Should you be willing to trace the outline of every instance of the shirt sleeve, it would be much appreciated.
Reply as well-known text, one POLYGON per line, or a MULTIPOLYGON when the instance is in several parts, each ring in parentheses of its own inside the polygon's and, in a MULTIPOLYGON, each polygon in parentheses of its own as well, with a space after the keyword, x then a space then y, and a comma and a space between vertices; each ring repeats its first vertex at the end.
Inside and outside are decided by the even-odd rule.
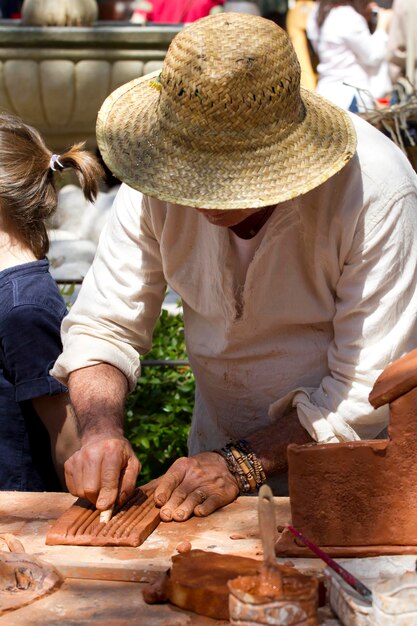
POLYGON ((328 350, 329 373, 317 389, 297 388, 269 407, 271 417, 281 414, 291 407, 296 407, 300 422, 314 440, 321 442, 334 442, 374 438, 387 425, 389 417, 388 405, 374 411, 367 398, 377 377, 386 366, 416 346, 417 252, 415 241, 417 230, 417 191, 397 194, 397 200, 389 199, 377 214, 364 211, 357 226, 353 245, 346 260, 337 286, 334 322, 334 338, 328 350))
POLYGON ((101 363, 108 363, 122 371, 128 380, 130 389, 134 388, 140 372, 139 354, 147 353, 151 346, 153 329, 159 316, 166 288, 158 242, 153 232, 147 208, 147 198, 123 184, 115 199, 110 215, 100 239, 95 259, 83 282, 80 292, 62 326, 63 351, 51 373, 64 383, 72 371, 101 363))
POLYGON ((2 321, 2 345, 4 374, 15 389, 15 398, 17 402, 28 400, 45 395, 52 395, 67 392, 66 388, 50 375, 49 371, 61 350, 60 328, 61 322, 61 316, 52 309, 32 304, 23 304, 13 308, 2 321))
POLYGON ((377 68, 386 59, 387 53, 388 34, 384 31, 380 29, 371 34, 365 19, 353 9, 347 13, 346 11, 346 23, 344 26, 344 38, 346 46, 350 49, 361 64, 366 67, 371 68, 377 68))

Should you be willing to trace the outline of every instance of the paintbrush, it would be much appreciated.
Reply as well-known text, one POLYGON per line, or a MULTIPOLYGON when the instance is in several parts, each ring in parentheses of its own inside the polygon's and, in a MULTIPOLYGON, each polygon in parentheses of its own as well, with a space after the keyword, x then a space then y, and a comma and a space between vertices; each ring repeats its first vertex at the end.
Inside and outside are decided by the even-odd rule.
POLYGON ((302 533, 289 524, 285 524, 290 532, 309 548, 313 553, 321 559, 333 570, 340 575, 343 580, 360 594, 365 599, 370 602, 372 602, 372 591, 354 576, 330 557, 330 556, 315 544, 304 536, 302 533))

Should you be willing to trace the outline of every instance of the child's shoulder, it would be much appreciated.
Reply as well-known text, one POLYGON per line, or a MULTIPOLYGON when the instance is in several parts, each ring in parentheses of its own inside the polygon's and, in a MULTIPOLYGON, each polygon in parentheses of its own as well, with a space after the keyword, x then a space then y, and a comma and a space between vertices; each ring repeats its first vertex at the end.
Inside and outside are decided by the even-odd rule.
POLYGON ((4 317, 12 312, 17 315, 18 310, 21 315, 30 314, 31 310, 42 309, 51 314, 62 318, 66 311, 65 303, 54 280, 49 272, 49 262, 46 259, 16 266, 0 272, 0 316, 4 317))

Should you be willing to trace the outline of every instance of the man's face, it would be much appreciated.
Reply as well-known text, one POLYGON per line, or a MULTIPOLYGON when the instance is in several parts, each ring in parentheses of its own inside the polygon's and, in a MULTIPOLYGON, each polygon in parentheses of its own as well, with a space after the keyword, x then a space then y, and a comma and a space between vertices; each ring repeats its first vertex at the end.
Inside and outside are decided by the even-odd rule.
POLYGON ((217 226, 229 228, 235 226, 243 221, 251 215, 263 210, 258 208, 252 209, 244 209, 222 210, 206 209, 196 208, 195 210, 201 214, 212 224, 217 226))

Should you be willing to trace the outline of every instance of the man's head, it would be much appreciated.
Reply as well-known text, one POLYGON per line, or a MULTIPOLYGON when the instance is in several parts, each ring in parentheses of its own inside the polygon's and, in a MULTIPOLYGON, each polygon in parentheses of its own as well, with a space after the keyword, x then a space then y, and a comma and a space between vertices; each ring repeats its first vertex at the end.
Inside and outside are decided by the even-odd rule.
POLYGON ((293 48, 285 32, 269 20, 244 14, 225 13, 199 20, 187 27, 175 37, 168 51, 160 75, 148 75, 123 86, 107 99, 99 114, 97 132, 99 147, 106 162, 115 175, 146 194, 173 203, 209 209, 239 209, 243 207, 257 208, 281 202, 300 195, 317 186, 341 169, 354 153, 356 142, 354 130, 348 115, 324 99, 300 88, 300 67, 293 48))

